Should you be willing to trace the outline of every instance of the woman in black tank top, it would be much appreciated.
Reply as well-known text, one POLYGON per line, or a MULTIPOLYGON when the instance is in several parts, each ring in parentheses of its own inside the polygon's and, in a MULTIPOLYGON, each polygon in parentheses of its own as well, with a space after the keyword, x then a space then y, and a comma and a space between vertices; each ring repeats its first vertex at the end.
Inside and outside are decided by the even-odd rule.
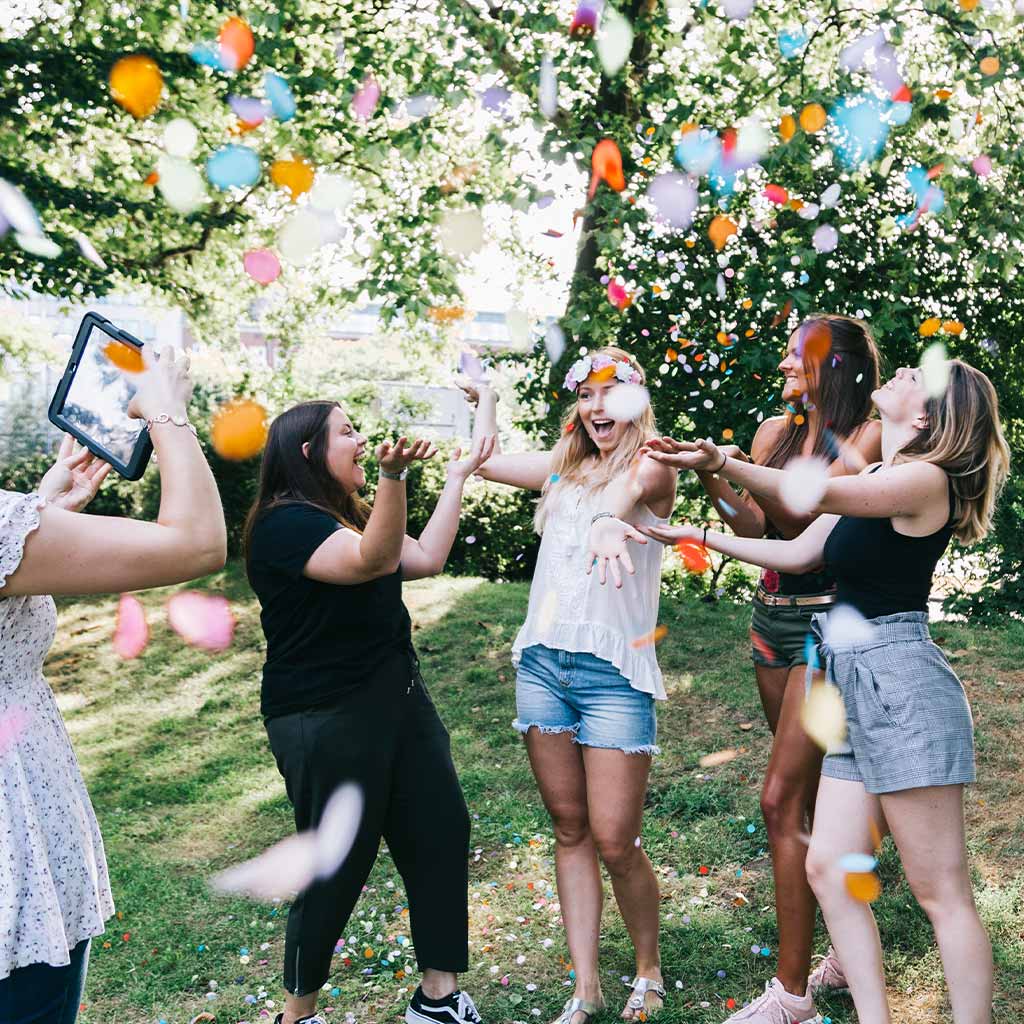
MULTIPOLYGON (((759 693, 774 740, 762 790, 761 805, 772 853, 778 930, 777 982, 781 990, 761 996, 800 1010, 806 1008, 816 907, 805 871, 806 846, 801 838, 809 830, 822 762, 822 751, 804 735, 797 713, 807 670, 806 639, 814 613, 826 610, 835 600, 835 579, 823 566, 800 572, 763 571, 752 603, 751 650, 759 693)), ((830 475, 849 474, 880 458, 880 423, 872 419, 871 393, 879 384, 878 351, 868 326, 860 320, 838 316, 812 316, 792 333, 779 369, 783 376, 782 398, 787 412, 762 422, 754 436, 749 458, 734 445, 724 449, 736 458, 780 469, 795 457, 816 457, 828 464, 830 475)), ((738 495, 726 480, 710 472, 721 460, 692 452, 689 461, 724 522, 740 537, 797 538, 814 517, 797 514, 775 499, 748 491, 738 495)), ((831 953, 810 978, 810 988, 842 984, 841 974, 831 953)))
MULTIPOLYGON (((969 545, 989 530, 996 497, 1008 471, 1009 453, 999 422, 996 393, 987 377, 957 359, 946 364, 948 380, 941 394, 929 396, 921 370, 904 368, 872 395, 882 420, 883 463, 859 475, 803 483, 822 494, 812 510, 819 516, 798 538, 788 541, 734 537, 693 527, 661 527, 643 531, 664 542, 695 539, 720 552, 782 572, 799 572, 823 566, 834 575, 843 612, 815 616, 813 627, 830 679, 838 686, 846 712, 847 742, 831 747, 824 762, 807 865, 808 877, 822 909, 861 1021, 890 1022, 877 928, 868 904, 855 898, 847 872, 865 873, 864 866, 843 867, 847 854, 873 855, 879 835, 893 834, 911 889, 933 924, 946 975, 954 1023, 990 1021, 992 989, 991 948, 973 902, 964 838, 963 786, 974 779, 972 719, 961 684, 927 632, 927 603, 933 572, 951 537, 969 545)), ((664 441, 651 443, 653 458, 680 466, 696 450, 710 457, 719 476, 779 501, 787 495, 787 471, 746 464, 705 441, 693 445, 664 441)))

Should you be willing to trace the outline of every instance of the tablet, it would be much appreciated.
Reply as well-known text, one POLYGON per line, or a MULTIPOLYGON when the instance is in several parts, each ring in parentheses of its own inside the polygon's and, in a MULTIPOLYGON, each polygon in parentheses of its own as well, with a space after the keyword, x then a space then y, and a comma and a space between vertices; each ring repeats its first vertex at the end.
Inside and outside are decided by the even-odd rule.
POLYGON ((50 403, 48 417, 51 422, 77 439, 93 453, 107 462, 125 479, 136 480, 142 476, 152 453, 152 446, 144 421, 128 417, 127 407, 136 390, 133 378, 143 367, 141 352, 143 343, 97 313, 88 312, 80 324, 67 366, 50 403))

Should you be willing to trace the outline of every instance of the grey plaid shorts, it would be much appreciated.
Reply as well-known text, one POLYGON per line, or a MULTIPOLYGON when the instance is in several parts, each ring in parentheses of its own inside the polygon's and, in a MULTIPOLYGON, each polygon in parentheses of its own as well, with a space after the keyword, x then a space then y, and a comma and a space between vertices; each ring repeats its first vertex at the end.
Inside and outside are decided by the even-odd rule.
POLYGON ((825 644, 823 637, 826 614, 815 614, 811 624, 828 677, 840 689, 846 708, 849 752, 827 754, 821 773, 832 778, 862 782, 869 793, 882 794, 908 789, 970 783, 975 780, 973 720, 963 686, 940 649, 931 641, 926 612, 907 612, 867 620, 875 635, 867 642, 825 644))

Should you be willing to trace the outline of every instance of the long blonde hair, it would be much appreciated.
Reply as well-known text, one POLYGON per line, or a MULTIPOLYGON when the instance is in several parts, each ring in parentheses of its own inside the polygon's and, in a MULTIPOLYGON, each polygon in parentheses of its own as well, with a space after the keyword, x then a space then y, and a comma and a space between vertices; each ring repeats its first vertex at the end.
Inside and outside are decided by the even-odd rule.
POLYGON ((996 501, 1009 472, 1010 452, 1000 424, 997 394, 991 382, 984 373, 958 359, 948 361, 949 375, 948 386, 940 396, 929 398, 926 404, 927 426, 898 453, 898 461, 922 460, 938 464, 950 476, 953 495, 951 520, 956 538, 964 545, 982 540, 990 530, 996 501))
MULTIPOLYGON (((548 500, 554 488, 567 484, 581 484, 588 492, 600 489, 628 467, 645 441, 657 436, 657 428, 652 408, 648 403, 641 415, 630 423, 617 447, 609 458, 601 460, 598 448, 585 429, 576 400, 567 410, 562 420, 560 436, 552 451, 552 474, 544 486, 535 512, 534 525, 537 533, 542 533, 547 513, 548 500)), ((646 374, 634 357, 624 350, 615 346, 606 346, 595 350, 590 356, 604 355, 613 360, 628 362, 639 375, 641 385, 646 385, 646 374)))

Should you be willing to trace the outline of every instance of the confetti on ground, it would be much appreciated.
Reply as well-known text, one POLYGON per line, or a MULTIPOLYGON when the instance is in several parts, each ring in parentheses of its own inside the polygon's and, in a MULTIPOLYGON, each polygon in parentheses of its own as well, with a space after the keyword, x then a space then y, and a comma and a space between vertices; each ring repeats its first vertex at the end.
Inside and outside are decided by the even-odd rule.
POLYGON ((730 748, 715 752, 701 757, 698 762, 699 766, 703 768, 717 767, 725 764, 735 759, 738 755, 738 751, 730 748))

